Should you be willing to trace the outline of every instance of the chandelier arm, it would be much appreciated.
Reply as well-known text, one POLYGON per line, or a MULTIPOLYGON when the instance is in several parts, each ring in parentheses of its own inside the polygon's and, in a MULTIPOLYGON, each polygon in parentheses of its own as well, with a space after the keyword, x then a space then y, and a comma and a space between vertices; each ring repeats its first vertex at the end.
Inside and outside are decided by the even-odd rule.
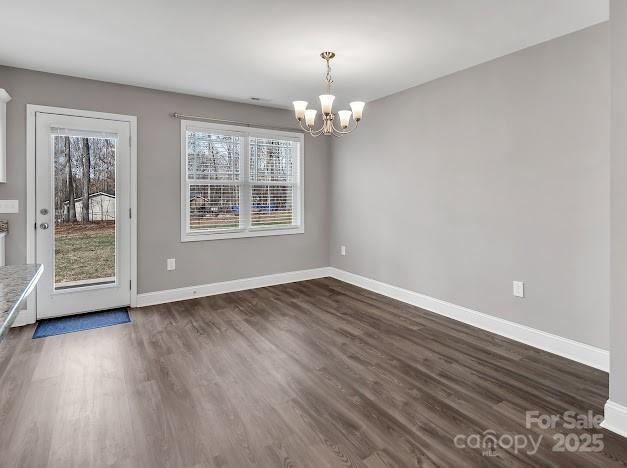
POLYGON ((307 132, 311 131, 310 130, 304 127, 302 121, 302 119, 299 119, 298 121, 300 126, 303 131, 307 132))
POLYGON ((323 128, 321 128, 317 130, 309 129, 304 129, 305 133, 308 134, 314 138, 315 138, 323 134, 323 128))
POLYGON ((343 135, 351 133, 355 130, 356 130, 359 125, 359 121, 355 121, 353 128, 350 128, 346 130, 337 129, 333 123, 333 130, 339 134, 339 135, 343 135))
POLYGON ((320 128, 318 130, 314 130, 307 127, 303 126, 302 122, 302 118, 299 122, 301 129, 307 133, 308 133, 314 137, 319 135, 322 131, 324 127, 324 125, 320 128), (315 133, 316 135, 313 134, 315 133))

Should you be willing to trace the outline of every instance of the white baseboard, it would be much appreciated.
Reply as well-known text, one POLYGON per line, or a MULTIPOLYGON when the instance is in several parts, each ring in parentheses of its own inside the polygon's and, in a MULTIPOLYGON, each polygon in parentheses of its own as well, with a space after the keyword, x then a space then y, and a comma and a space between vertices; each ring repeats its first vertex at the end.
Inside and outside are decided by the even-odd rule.
POLYGON ((561 356, 607 372, 609 368, 609 352, 606 350, 476 311, 422 294, 358 275, 332 267, 324 267, 313 269, 274 274, 209 284, 138 294, 137 305, 139 307, 263 287, 330 276, 340 280, 401 301, 488 331, 561 356))
POLYGON ((601 424, 601 427, 627 438, 627 407, 608 400, 605 405, 604 412, 604 420, 601 424))
POLYGON ((18 327, 28 325, 36 322, 34 311, 31 307, 31 309, 24 309, 20 310, 14 322, 11 327, 18 327))
POLYGON ((332 267, 329 275, 340 280, 401 301, 491 332, 561 356, 604 371, 609 371, 609 351, 516 323, 483 313, 415 292, 401 288, 332 267))
POLYGON ((138 294, 137 307, 146 306, 244 290, 270 286, 330 276, 340 280, 430 311, 555 354, 607 372, 609 368, 609 351, 536 329, 418 293, 332 267, 324 267, 314 269, 295 271, 188 287, 138 294))
POLYGON ((330 276, 330 267, 319 268, 267 275, 188 287, 138 294, 137 301, 137 306, 140 307, 195 298, 251 289, 276 285, 325 277, 330 276))

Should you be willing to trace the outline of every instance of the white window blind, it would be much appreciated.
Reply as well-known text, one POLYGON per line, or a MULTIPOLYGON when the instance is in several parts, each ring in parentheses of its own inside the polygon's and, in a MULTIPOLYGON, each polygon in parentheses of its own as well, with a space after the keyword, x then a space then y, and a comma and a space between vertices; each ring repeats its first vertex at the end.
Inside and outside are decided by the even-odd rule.
POLYGON ((240 224, 239 213, 241 137, 237 136, 211 133, 200 129, 188 129, 186 133, 187 182, 188 230, 191 232, 219 230, 239 228, 240 224))
POLYGON ((183 191, 182 241, 295 233, 303 233, 302 212, 303 201, 302 180, 303 139, 302 135, 270 130, 251 130, 247 128, 182 121, 182 167, 183 191))
POLYGON ((251 226, 294 225, 294 213, 296 178, 295 164, 296 154, 296 142, 271 138, 251 137, 249 142, 250 148, 251 218, 251 226))

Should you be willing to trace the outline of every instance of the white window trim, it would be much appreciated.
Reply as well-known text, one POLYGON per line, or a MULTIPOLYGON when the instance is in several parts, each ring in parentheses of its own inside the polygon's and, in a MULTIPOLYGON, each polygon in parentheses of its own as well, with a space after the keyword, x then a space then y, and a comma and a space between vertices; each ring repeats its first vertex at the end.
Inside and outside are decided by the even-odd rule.
MULTIPOLYGON (((281 235, 304 234, 304 135, 300 132, 293 132, 214 123, 188 120, 181 120, 181 152, 180 157, 181 165, 180 188, 181 214, 180 218, 181 236, 181 242, 232 239, 281 235), (294 204, 294 216, 297 221, 295 225, 276 227, 252 227, 227 230, 205 231, 195 233, 188 231, 189 208, 187 200, 187 169, 186 132, 188 128, 197 128, 209 131, 222 132, 228 134, 242 136, 242 153, 239 160, 246 162, 242 166, 241 177, 243 181, 248 182, 249 137, 269 137, 273 136, 297 141, 299 149, 297 163, 297 181, 296 200, 294 204)), ((240 207, 243 201, 240 197, 240 207)))

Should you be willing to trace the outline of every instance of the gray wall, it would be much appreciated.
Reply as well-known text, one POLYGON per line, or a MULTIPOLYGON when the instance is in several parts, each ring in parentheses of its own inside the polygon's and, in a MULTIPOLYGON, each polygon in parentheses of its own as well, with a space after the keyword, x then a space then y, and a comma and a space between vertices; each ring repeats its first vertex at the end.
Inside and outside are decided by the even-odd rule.
POLYGON ((331 262, 332 266, 588 344, 609 349, 609 32, 607 23, 584 30, 370 103, 366 108, 364 124, 354 135, 332 143, 332 221, 331 262), (512 297, 512 279, 525 281, 525 299, 512 297), (347 257, 339 256, 340 245, 347 245, 347 257))
POLYGON ((627 339, 625 335, 627 328, 627 123, 627 2, 623 0, 612 0, 611 5, 611 88, 612 92, 611 161, 611 298, 610 311, 611 339, 610 380, 610 401, 627 406, 627 339))
POLYGON ((19 199, 22 210, 18 215, 0 215, 9 219, 10 233, 7 239, 7 262, 22 264, 25 260, 25 215, 26 179, 25 166, 26 124, 26 104, 36 104, 134 115, 138 117, 138 287, 139 293, 324 266, 328 266, 329 224, 329 176, 329 142, 325 139, 305 139, 305 234, 219 241, 180 242, 180 122, 168 116, 173 112, 212 116, 224 119, 250 121, 269 125, 294 126, 294 120, 290 111, 229 102, 4 67, 0 67, 0 88, 5 88, 13 98, 8 104, 7 151, 8 182, 0 185, 0 199, 19 199), (166 272, 165 259, 175 256, 177 269, 173 272, 166 272))

